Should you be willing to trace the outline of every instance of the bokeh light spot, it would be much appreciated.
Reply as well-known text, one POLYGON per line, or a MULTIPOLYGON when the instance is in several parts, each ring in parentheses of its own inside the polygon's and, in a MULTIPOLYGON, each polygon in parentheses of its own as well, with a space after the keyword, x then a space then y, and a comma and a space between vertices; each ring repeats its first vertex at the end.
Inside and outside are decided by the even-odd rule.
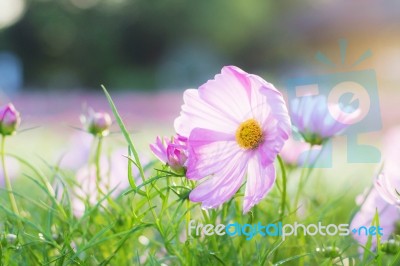
POLYGON ((0 3, 0 29, 5 28, 12 25, 18 21, 22 16, 25 12, 26 4, 24 0, 1 0, 0 3))

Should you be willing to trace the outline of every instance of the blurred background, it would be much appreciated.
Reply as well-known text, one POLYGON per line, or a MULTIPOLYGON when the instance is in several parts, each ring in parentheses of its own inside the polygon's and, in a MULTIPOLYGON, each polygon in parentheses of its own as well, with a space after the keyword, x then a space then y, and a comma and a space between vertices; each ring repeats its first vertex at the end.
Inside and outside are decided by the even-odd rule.
MULTIPOLYGON (((79 126, 79 117, 84 103, 96 110, 110 110, 99 84, 107 86, 130 129, 143 137, 143 147, 153 140, 156 134, 173 134, 173 119, 179 115, 183 89, 197 87, 215 75, 225 65, 236 65, 251 73, 256 73, 285 91, 285 81, 294 77, 371 69, 375 71, 378 84, 380 105, 384 130, 400 121, 400 112, 395 111, 400 100, 400 2, 388 0, 379 1, 311 0, 302 1, 216 0, 211 1, 159 0, 0 0, 0 104, 12 100, 23 115, 23 127, 39 126, 53 129, 57 132, 73 132, 69 126, 79 126), (348 44, 344 61, 340 55, 339 42, 343 38, 348 44), (324 54, 329 61, 318 59, 318 54, 324 54), (366 53, 365 59, 355 64, 366 53)), ((43 138, 43 129, 37 129, 30 133, 41 137, 36 141, 49 143, 51 137, 43 138)), ((373 132, 367 139, 379 140, 380 132, 373 132)), ((35 142, 34 147, 41 147, 35 142)))
POLYGON ((373 50, 373 58, 362 67, 376 66, 383 78, 394 78, 399 76, 395 71, 399 68, 400 5, 397 1, 364 1, 360 3, 352 1, 310 0, 297 3, 290 1, 259 1, 239 0, 235 1, 223 0, 213 1, 153 0, 0 0, 0 73, 2 89, 7 91, 24 90, 97 90, 102 82, 115 89, 144 90, 148 91, 196 87, 217 73, 223 65, 235 64, 249 71, 264 74, 266 78, 279 81, 281 76, 311 72, 310 68, 321 68, 314 59, 315 52, 322 51, 334 61, 339 59, 337 41, 343 37, 349 41, 349 61, 354 60, 366 50, 373 50))

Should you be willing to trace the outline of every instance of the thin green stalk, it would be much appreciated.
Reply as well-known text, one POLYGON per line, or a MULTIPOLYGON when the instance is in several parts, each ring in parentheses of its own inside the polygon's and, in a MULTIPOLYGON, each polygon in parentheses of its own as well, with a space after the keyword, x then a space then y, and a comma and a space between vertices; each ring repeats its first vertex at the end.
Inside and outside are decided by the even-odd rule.
POLYGON ((187 241, 189 241, 190 237, 189 226, 191 217, 190 210, 190 200, 188 199, 186 199, 186 227, 187 237, 187 241))
MULTIPOLYGON (((102 85, 101 86, 106 96, 114 115, 121 130, 124 136, 130 147, 134 157, 136 165, 138 169, 143 183, 147 182, 146 181, 144 170, 141 164, 140 160, 139 155, 137 152, 129 134, 115 105, 111 97, 106 88, 102 85)), ((156 213, 151 203, 151 200, 149 196, 150 194, 148 186, 146 184, 145 188, 145 192, 149 207, 157 228, 161 235, 163 235, 162 231, 163 231, 160 223, 160 219, 158 218, 156 213)))
POLYGON ((284 216, 285 210, 286 201, 287 193, 287 177, 285 168, 282 160, 280 156, 279 155, 277 156, 281 171, 282 177, 282 198, 281 203, 280 220, 282 221, 284 216))
MULTIPOLYGON (((190 203, 189 196, 186 200, 186 215, 185 213, 186 221, 186 226, 187 238, 188 244, 190 239, 189 226, 191 218, 190 207, 190 203)), ((182 184, 184 187, 188 187, 189 186, 188 181, 184 176, 182 179, 182 184)))
MULTIPOLYGON (((186 230, 187 236, 186 243, 187 247, 186 247, 189 251, 190 247, 190 238, 189 226, 191 217, 190 210, 190 201, 189 199, 190 198, 186 199, 186 230)), ((189 264, 190 266, 190 256, 186 256, 187 260, 186 262, 188 266, 189 264)))
POLYGON ((294 208, 298 208, 299 199, 302 192, 305 184, 305 180, 307 179, 307 174, 308 176, 311 172, 312 171, 308 171, 308 165, 312 151, 313 144, 310 144, 310 147, 306 157, 300 176, 298 189, 296 194, 294 204, 294 208))
POLYGON ((95 159, 96 177, 96 184, 99 194, 102 194, 102 192, 100 188, 101 176, 100 160, 101 156, 102 146, 102 140, 103 140, 102 136, 97 137, 98 141, 95 155, 95 159))
MULTIPOLYGON (((106 96, 113 113, 120 128, 131 150, 136 165, 139 171, 140 176, 144 185, 146 183, 146 179, 143 167, 140 161, 139 155, 134 145, 129 133, 126 128, 118 111, 111 97, 106 88, 102 84, 102 88, 106 96)), ((160 234, 165 241, 164 231, 160 222, 160 218, 157 215, 154 209, 150 196, 150 190, 148 185, 145 185, 145 195, 149 206, 150 212, 154 220, 156 228, 160 234)), ((185 260, 179 254, 179 252, 175 252, 178 258, 181 262, 183 264, 185 260)))
POLYGON ((10 201, 11 207, 15 215, 20 216, 20 214, 17 205, 14 195, 12 187, 11 182, 7 173, 5 161, 5 141, 6 137, 4 136, 2 136, 1 149, 1 157, 3 169, 3 173, 7 190, 8 192, 8 196, 10 201))
MULTIPOLYGON (((211 214, 210 216, 207 210, 201 209, 201 210, 203 217, 204 224, 215 224, 215 221, 212 222, 211 219, 211 214)), ((214 249, 213 252, 217 252, 218 250, 218 244, 215 235, 214 236, 210 236, 212 248, 214 249)))
MULTIPOLYGON (((103 139, 103 135, 102 137, 101 135, 97 137, 97 144, 95 154, 95 159, 94 157, 95 162, 96 180, 96 186, 98 193, 98 200, 99 200, 104 196, 108 193, 107 192, 103 190, 100 186, 102 177, 100 160, 101 158, 103 139)), ((107 202, 117 209, 119 207, 109 198, 108 197, 107 202)), ((96 139, 95 137, 94 142, 94 144, 96 139)))
POLYGON ((53 201, 57 206, 64 218, 67 218, 67 215, 61 204, 59 203, 55 197, 55 192, 52 186, 49 182, 39 170, 32 166, 29 162, 18 156, 13 154, 6 154, 16 159, 21 163, 26 166, 33 171, 33 172, 40 180, 45 186, 45 187, 52 198, 53 201))

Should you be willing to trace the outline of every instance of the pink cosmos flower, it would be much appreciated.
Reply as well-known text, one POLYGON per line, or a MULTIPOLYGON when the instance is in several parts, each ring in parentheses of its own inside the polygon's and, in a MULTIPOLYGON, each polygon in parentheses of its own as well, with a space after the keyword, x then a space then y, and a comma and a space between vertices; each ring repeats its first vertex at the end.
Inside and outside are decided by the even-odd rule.
POLYGON ((188 179, 204 181, 190 193, 189 199, 195 202, 202 202, 203 208, 214 208, 229 200, 240 188, 247 173, 247 181, 244 198, 243 211, 247 212, 269 192, 275 181, 275 169, 273 163, 289 136, 291 128, 288 112, 281 94, 275 87, 258 76, 249 74, 234 66, 223 67, 220 74, 197 89, 187 89, 184 94, 184 104, 180 115, 175 121, 175 129, 178 134, 187 138, 189 153, 186 175, 188 179))
POLYGON ((157 137, 155 144, 151 144, 150 148, 154 154, 158 159, 164 163, 169 165, 172 170, 179 172, 185 169, 188 156, 187 147, 187 138, 178 135, 172 138, 172 140, 167 137, 162 137, 164 138, 157 137))
MULTIPOLYGON (((383 148, 382 152, 385 157, 385 163, 383 172, 378 177, 375 181, 375 185, 366 199, 359 212, 357 213, 352 222, 352 226, 370 226, 376 210, 378 211, 380 224, 384 231, 382 238, 382 241, 387 241, 392 233, 396 230, 396 225, 400 220, 399 202, 400 196, 397 194, 396 189, 400 189, 400 166, 397 159, 400 157, 400 143, 399 139, 400 133, 400 126, 389 131, 384 137, 383 148)), ((366 243, 368 236, 361 236, 355 235, 354 237, 362 244, 366 243)), ((364 197, 359 197, 358 201, 362 201, 364 197)))
POLYGON ((0 108, 0 134, 5 135, 11 135, 15 132, 19 125, 21 121, 20 115, 18 111, 17 111, 12 103, 8 103, 7 105, 0 108))
POLYGON ((336 135, 340 134, 357 118, 360 113, 360 110, 355 111, 350 115, 345 115, 346 113, 339 108, 338 104, 327 104, 327 98, 323 95, 318 95, 316 96, 302 96, 304 97, 294 99, 291 103, 291 116, 292 122, 297 131, 301 134, 305 141, 312 144, 321 145, 326 140, 336 135))
MULTIPOLYGON (((357 202, 359 205, 363 202, 359 210, 354 217, 352 221, 350 226, 350 230, 356 229, 356 230, 363 226, 369 228, 372 224, 373 219, 376 211, 378 211, 379 217, 380 227, 383 228, 383 233, 381 241, 386 241, 390 238, 391 234, 395 232, 397 222, 400 221, 400 213, 398 209, 394 206, 386 202, 379 194, 375 188, 373 188, 368 195, 362 195, 358 197, 357 202)), ((366 233, 360 234, 357 232, 352 235, 360 244, 365 245, 368 239, 368 236, 364 234, 366 233)), ((375 249, 376 244, 375 239, 372 243, 375 249)), ((361 247, 360 251, 363 253, 364 251, 361 247)))

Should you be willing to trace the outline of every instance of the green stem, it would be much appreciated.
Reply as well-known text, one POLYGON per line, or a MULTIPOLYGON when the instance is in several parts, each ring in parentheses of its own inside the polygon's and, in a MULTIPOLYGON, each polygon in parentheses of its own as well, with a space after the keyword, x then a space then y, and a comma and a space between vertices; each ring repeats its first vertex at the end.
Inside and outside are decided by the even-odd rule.
POLYGON ((306 158, 305 162, 304 162, 300 177, 298 189, 296 194, 294 204, 294 208, 298 208, 299 199, 302 192, 305 184, 305 179, 306 181, 307 177, 311 172, 312 171, 308 171, 308 165, 312 151, 313 144, 310 144, 310 147, 308 152, 306 158))
POLYGON ((282 177, 282 199, 281 203, 280 220, 282 221, 284 216, 285 210, 286 201, 287 193, 287 177, 285 168, 281 157, 279 155, 277 156, 281 171, 282 177))
POLYGON ((101 195, 104 195, 104 193, 101 188, 100 186, 101 180, 101 170, 100 159, 101 157, 103 137, 99 135, 98 139, 97 146, 95 154, 95 162, 96 180, 96 187, 98 191, 98 197, 101 198, 101 195))
POLYGON ((99 184, 101 179, 100 166, 100 161, 102 146, 102 136, 98 137, 98 142, 95 157, 96 176, 97 185, 98 184, 99 184))
POLYGON ((20 214, 17 205, 14 195, 12 187, 11 182, 7 173, 5 159, 5 141, 6 137, 4 136, 2 136, 1 155, 2 164, 3 168, 3 172, 6 186, 8 192, 8 196, 10 201, 11 207, 15 215, 20 216, 20 214))
POLYGON ((187 241, 189 241, 190 237, 189 226, 191 217, 190 210, 190 200, 188 199, 186 199, 186 227, 187 237, 187 241))
MULTIPOLYGON (((122 120, 120 115, 117 110, 115 105, 111 97, 106 88, 102 85, 101 85, 113 112, 113 113, 122 132, 126 140, 127 141, 132 152, 143 183, 147 182, 146 181, 145 173, 140 161, 139 155, 134 146, 129 133, 126 128, 122 120)), ((147 185, 145 185, 145 192, 148 204, 155 223, 157 229, 163 238, 164 238, 163 229, 160 223, 160 219, 158 218, 156 213, 151 202, 150 193, 149 189, 147 185)))
MULTIPOLYGON (((190 202, 189 198, 187 199, 186 200, 186 230, 187 234, 186 245, 187 245, 186 247, 189 252, 190 249, 190 241, 191 235, 189 231, 189 226, 191 217, 190 210, 190 202)), ((187 258, 187 262, 186 260, 187 265, 190 265, 190 256, 188 253, 186 257, 187 258)))
POLYGON ((55 192, 52 186, 49 182, 44 176, 45 175, 35 168, 25 160, 13 154, 6 154, 16 159, 24 165, 28 167, 29 169, 33 171, 33 172, 41 181, 46 187, 48 192, 52 198, 52 200, 57 206, 59 210, 62 214, 64 218, 67 218, 67 215, 61 204, 57 201, 55 192))
MULTIPOLYGON (((215 224, 215 220, 213 223, 211 220, 211 215, 208 213, 210 212, 203 209, 201 209, 201 210, 203 217, 204 224, 215 224)), ((211 245, 213 249, 213 252, 217 252, 218 250, 218 244, 215 235, 214 236, 210 236, 211 245)))

